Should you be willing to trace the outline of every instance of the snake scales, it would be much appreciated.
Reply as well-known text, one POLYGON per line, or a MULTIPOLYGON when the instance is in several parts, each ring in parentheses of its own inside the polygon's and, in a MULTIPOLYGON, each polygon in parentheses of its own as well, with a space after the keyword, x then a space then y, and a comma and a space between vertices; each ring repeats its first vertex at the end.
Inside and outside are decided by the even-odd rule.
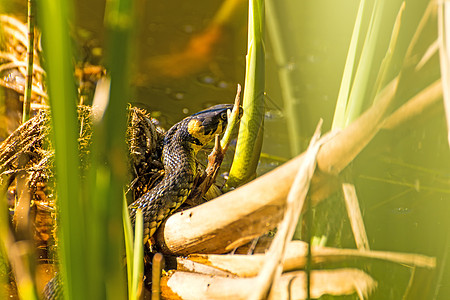
POLYGON ((216 134, 222 134, 226 128, 227 124, 227 111, 233 108, 233 104, 221 104, 209 108, 192 115, 175 124, 165 135, 163 145, 163 159, 165 174, 163 180, 152 189, 138 199, 129 206, 130 215, 133 226, 135 220, 136 212, 139 208, 143 211, 144 223, 144 242, 146 242, 154 233, 163 220, 181 205, 187 198, 192 188, 197 169, 195 159, 197 153, 201 148, 212 140, 216 134))

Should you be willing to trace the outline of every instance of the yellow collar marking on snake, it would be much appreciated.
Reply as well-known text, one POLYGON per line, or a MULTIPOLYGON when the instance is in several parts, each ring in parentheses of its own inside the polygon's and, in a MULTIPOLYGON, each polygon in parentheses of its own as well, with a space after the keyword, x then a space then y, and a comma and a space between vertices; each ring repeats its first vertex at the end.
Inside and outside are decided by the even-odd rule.
POLYGON ((216 133, 221 133, 225 129, 220 121, 216 126, 218 127, 211 129, 214 131, 205 132, 205 127, 201 121, 197 119, 193 119, 189 121, 187 129, 189 134, 194 138, 194 142, 190 145, 195 152, 199 150, 212 139, 216 133))
POLYGON ((200 140, 203 135, 203 131, 202 122, 196 119, 193 119, 189 121, 188 126, 188 130, 189 134, 196 138, 200 140))

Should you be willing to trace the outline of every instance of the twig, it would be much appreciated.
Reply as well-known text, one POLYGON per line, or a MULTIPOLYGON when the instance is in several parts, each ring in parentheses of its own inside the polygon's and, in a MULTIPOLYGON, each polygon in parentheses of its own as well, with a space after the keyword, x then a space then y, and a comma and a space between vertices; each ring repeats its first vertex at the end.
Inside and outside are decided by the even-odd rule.
POLYGON ((439 52, 441 72, 442 81, 444 106, 446 115, 447 127, 447 131, 448 142, 450 146, 450 88, 449 84, 450 76, 450 51, 449 42, 450 36, 449 19, 449 8, 448 3, 444 2, 438 2, 437 6, 438 10, 438 36, 439 52))
POLYGON ((24 95, 22 123, 25 123, 30 117, 30 107, 32 91, 33 75, 33 70, 34 48, 34 0, 28 0, 28 38, 27 61, 27 68, 26 83, 24 95))
POLYGON ((164 260, 164 256, 160 253, 156 253, 153 258, 152 273, 152 290, 151 299, 154 300, 158 300, 160 299, 161 287, 161 275, 165 264, 164 260))
POLYGON ((30 158, 26 153, 20 153, 18 159, 18 167, 24 171, 18 172, 16 179, 16 188, 18 195, 18 199, 15 204, 14 216, 13 220, 15 228, 16 233, 19 238, 23 240, 31 240, 32 234, 32 228, 31 230, 32 223, 30 220, 31 196, 30 192, 27 186, 28 176, 27 171, 24 170, 29 162, 30 158))
POLYGON ((26 240, 20 241, 16 241, 8 223, 6 213, 6 202, 4 198, 6 194, 6 185, 0 186, 1 213, 2 215, 0 219, 0 247, 2 247, 6 254, 16 281, 18 290, 21 297, 25 299, 38 299, 36 288, 35 284, 33 280, 32 261, 30 251, 32 248, 32 243, 26 240))
POLYGON ((442 99, 442 81, 443 80, 439 79, 422 90, 414 96, 399 108, 387 118, 383 121, 382 128, 385 129, 394 129, 406 122, 418 116, 438 102, 442 99))
POLYGON ((198 205, 203 203, 201 199, 206 193, 211 186, 215 181, 218 171, 222 163, 224 156, 225 152, 220 145, 219 137, 220 136, 216 135, 215 140, 215 145, 212 151, 208 157, 208 163, 207 167, 205 171, 198 180, 200 183, 196 188, 192 190, 187 200, 186 200, 188 204, 194 205, 198 205))
POLYGON ((415 68, 415 70, 416 72, 420 70, 427 62, 429 62, 434 55, 434 54, 438 53, 439 49, 439 45, 438 40, 436 40, 429 46, 420 60, 417 64, 415 68))
POLYGON ((369 250, 369 244, 367 235, 365 229, 363 220, 358 201, 355 188, 353 184, 344 183, 342 186, 346 207, 356 244, 358 250, 369 250))
POLYGON ((229 114, 228 119, 228 125, 226 130, 221 140, 220 144, 222 148, 225 152, 231 140, 231 136, 238 123, 239 117, 241 114, 240 103, 241 105, 241 85, 237 83, 237 90, 235 98, 234 106, 232 112, 229 114))
MULTIPOLYGON (((207 274, 226 276, 223 274, 229 274, 241 277, 251 277, 256 276, 259 272, 266 259, 265 254, 259 254, 247 255, 241 254, 229 255, 207 254, 193 254, 185 258, 181 257, 177 258, 177 269, 182 270, 207 274)), ((330 247, 312 246, 312 265, 341 262, 357 258, 362 259, 373 259, 387 261, 396 263, 410 267, 417 267, 431 269, 436 268, 436 258, 418 254, 383 251, 332 248, 330 247)), ((283 272, 287 271, 300 270, 305 268, 308 249, 308 243, 296 240, 289 242, 286 246, 285 254, 283 262, 283 272)))

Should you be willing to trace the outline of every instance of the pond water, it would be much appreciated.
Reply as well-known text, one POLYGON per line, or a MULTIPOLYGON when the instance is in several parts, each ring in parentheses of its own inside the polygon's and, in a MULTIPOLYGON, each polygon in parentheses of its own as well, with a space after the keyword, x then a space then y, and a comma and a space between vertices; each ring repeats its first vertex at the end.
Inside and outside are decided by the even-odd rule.
MULTIPOLYGON (((345 171, 340 179, 355 184, 371 249, 422 254, 437 258, 437 268, 433 270, 409 267, 381 261, 359 261, 345 266, 359 266, 378 281, 378 288, 370 299, 450 299, 450 274, 447 259, 450 249, 450 172, 450 163, 444 113, 441 104, 398 128, 381 132, 345 171)), ((247 3, 239 4, 224 28, 214 28, 214 19, 224 1, 214 0, 136 1, 139 7, 133 78, 134 92, 131 102, 150 110, 160 119, 162 125, 167 127, 188 115, 210 105, 233 101, 237 83, 244 83, 245 68, 247 3)), ((280 66, 278 54, 274 53, 273 36, 267 36, 266 43, 266 111, 263 154, 258 173, 264 173, 304 150, 320 118, 324 118, 324 132, 330 129, 343 69, 359 2, 326 0, 306 1, 272 1, 273 14, 279 23, 279 37, 284 43, 284 64, 280 66), (287 103, 283 80, 290 80, 293 102, 287 103)), ((103 30, 104 1, 78 0, 74 13, 79 58, 87 56, 92 63, 102 63, 102 48, 105 38, 103 30)), ((314 208, 314 235, 327 235, 328 246, 355 248, 353 237, 341 195, 337 194, 314 208)), ((396 75, 403 63, 402 58, 426 6, 426 1, 408 1, 404 16, 399 42, 389 74, 391 79, 396 75)), ((399 101, 405 101, 439 77, 439 63, 435 54, 420 72, 407 69, 405 81, 399 91, 399 101)), ((402 1, 391 1, 385 13, 386 25, 374 61, 378 64, 384 56, 394 20, 402 1)), ((416 56, 420 57, 436 37, 436 28, 429 24, 416 49, 416 56)), ((372 76, 376 80, 376 70, 372 76)), ((24 11, 24 5, 18 5, 24 11)))

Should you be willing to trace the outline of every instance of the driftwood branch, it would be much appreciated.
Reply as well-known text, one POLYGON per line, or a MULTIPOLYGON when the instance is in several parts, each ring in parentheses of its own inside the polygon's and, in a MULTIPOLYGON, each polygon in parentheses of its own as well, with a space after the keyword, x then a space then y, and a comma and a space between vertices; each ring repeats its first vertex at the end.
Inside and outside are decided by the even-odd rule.
POLYGON ((438 103, 442 98, 442 80, 438 79, 409 100, 408 102, 403 105, 392 114, 383 122, 382 127, 384 129, 394 129, 404 123, 413 119, 419 115, 427 109, 438 103))
POLYGON ((348 215, 352 229, 357 249, 362 250, 370 250, 368 237, 365 228, 363 219, 358 200, 355 187, 354 185, 345 182, 342 186, 344 197, 348 215))
MULTIPOLYGON (((238 247, 276 227, 282 218, 287 195, 299 166, 305 156, 301 154, 278 168, 237 189, 200 206, 176 214, 167 219, 157 232, 156 238, 162 252, 179 255, 184 255, 192 253, 223 253, 228 252, 238 247)), ((398 84, 398 79, 394 79, 382 92, 373 106, 354 122, 321 147, 317 158, 319 169, 314 176, 310 191, 314 203, 324 199, 340 185, 330 186, 330 174, 337 174, 347 166, 371 140, 384 124, 389 124, 389 118, 385 117, 390 106, 398 84)), ((431 86, 432 93, 427 95, 434 101, 429 101, 422 108, 429 107, 437 101, 442 95, 437 89, 436 84, 431 86)), ((399 112, 401 108, 394 115, 397 121, 409 119, 415 111, 410 109, 405 112, 399 112)), ((430 93, 425 89, 422 93, 430 93)))
MULTIPOLYGON (((174 271, 163 277, 161 283, 162 299, 248 299, 253 290, 256 278, 242 278, 206 275, 179 271, 174 271)), ((376 284, 374 280, 368 275, 362 271, 354 269, 338 269, 340 270, 318 271, 312 271, 311 278, 311 296, 316 299, 325 294, 340 295, 349 295, 356 292, 361 296, 366 296, 375 288, 376 284)), ((300 271, 283 274, 277 283, 273 288, 269 299, 306 299, 306 274, 300 271)))
MULTIPOLYGON (((243 255, 193 254, 186 257, 177 257, 177 269, 183 271, 194 272, 211 275, 249 277, 257 275, 266 259, 264 254, 243 255)), ((313 246, 311 253, 312 266, 320 264, 351 260, 356 259, 374 259, 388 261, 412 267, 418 267, 431 269, 436 267, 436 259, 432 257, 416 254, 381 251, 347 249, 313 246)), ((304 269, 306 265, 308 246, 306 242, 300 241, 291 241, 287 245, 283 264, 283 272, 304 269)))

